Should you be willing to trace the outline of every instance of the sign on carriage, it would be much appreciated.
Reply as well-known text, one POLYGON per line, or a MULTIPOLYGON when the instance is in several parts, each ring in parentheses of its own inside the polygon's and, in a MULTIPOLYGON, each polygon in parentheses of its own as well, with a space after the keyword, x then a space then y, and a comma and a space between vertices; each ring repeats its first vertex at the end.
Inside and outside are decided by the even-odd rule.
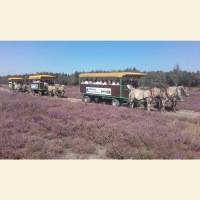
POLYGON ((111 95, 111 88, 98 88, 90 87, 86 87, 86 93, 99 94, 107 95, 111 95))
POLYGON ((38 84, 31 84, 31 89, 38 89, 38 84))

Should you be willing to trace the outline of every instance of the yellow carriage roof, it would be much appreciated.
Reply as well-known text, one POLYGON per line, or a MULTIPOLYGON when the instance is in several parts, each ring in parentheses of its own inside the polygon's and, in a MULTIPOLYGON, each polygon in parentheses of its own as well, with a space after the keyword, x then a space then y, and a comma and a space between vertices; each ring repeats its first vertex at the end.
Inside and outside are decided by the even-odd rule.
POLYGON ((57 78, 57 76, 47 75, 36 75, 32 76, 29 76, 30 81, 31 80, 36 79, 40 79, 44 78, 49 79, 53 79, 57 78))
POLYGON ((89 77, 115 77, 119 78, 126 77, 139 77, 148 75, 146 73, 134 72, 113 72, 111 73, 83 73, 79 75, 80 79, 82 77, 86 77, 84 78, 89 77))
POLYGON ((25 79, 23 78, 15 77, 11 77, 7 79, 10 81, 21 81, 25 79))

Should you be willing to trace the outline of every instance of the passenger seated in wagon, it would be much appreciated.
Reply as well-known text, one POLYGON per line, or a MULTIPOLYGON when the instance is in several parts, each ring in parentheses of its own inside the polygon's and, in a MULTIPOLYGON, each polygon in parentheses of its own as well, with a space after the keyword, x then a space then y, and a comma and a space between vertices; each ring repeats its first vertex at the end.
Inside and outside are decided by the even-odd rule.
POLYGON ((87 78, 84 83, 84 84, 88 84, 89 83, 87 78))
POLYGON ((108 85, 107 82, 108 81, 103 81, 102 85, 108 85))
POLYGON ((32 83, 40 83, 40 81, 38 80, 32 80, 32 83))
POLYGON ((112 82, 114 81, 110 80, 108 81, 108 85, 112 85, 112 82))
POLYGON ((97 80, 95 80, 94 79, 93 84, 97 84, 97 80))
POLYGON ((88 84, 93 84, 93 82, 91 78, 88 82, 88 84))
POLYGON ((119 81, 117 80, 112 80, 112 84, 110 85, 119 85, 119 81))
POLYGON ((100 85, 100 80, 96 80, 95 83, 95 84, 100 85))

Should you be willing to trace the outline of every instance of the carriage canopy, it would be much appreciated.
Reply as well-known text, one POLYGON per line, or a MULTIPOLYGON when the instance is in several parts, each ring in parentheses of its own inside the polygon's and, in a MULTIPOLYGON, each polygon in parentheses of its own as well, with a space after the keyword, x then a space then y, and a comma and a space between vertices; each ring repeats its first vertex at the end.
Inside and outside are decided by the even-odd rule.
POLYGON ((7 81, 23 81, 25 79, 23 78, 15 77, 11 77, 7 79, 9 80, 7 81))
POLYGON ((33 80, 38 79, 36 80, 45 79, 53 79, 57 78, 57 76, 45 75, 32 75, 34 76, 29 76, 29 80, 33 80))
POLYGON ((107 78, 111 77, 116 78, 131 77, 136 77, 140 78, 140 77, 148 75, 146 73, 132 72, 112 72, 114 73, 110 72, 112 73, 83 73, 78 76, 81 78, 98 78, 100 77, 107 78))

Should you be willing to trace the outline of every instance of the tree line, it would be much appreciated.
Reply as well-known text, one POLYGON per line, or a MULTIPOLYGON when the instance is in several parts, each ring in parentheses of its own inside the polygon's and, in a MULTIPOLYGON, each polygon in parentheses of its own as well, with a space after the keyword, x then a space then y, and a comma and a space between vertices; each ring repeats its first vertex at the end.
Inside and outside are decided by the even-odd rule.
MULTIPOLYGON (((179 85, 183 85, 187 87, 199 87, 200 85, 200 71, 194 72, 182 71, 179 65, 176 65, 173 70, 168 72, 160 71, 148 71, 150 72, 142 71, 137 70, 139 69, 133 68, 127 68, 124 70, 114 70, 110 71, 100 70, 93 70, 86 73, 92 73, 111 72, 140 72, 147 73, 147 76, 142 77, 139 81, 139 86, 161 87, 179 85)), ((32 74, 14 75, 0 76, 0 84, 7 84, 8 82, 8 78, 11 77, 20 77, 24 78, 26 84, 30 84, 28 78, 30 75, 45 74, 57 76, 55 83, 67 85, 78 85, 79 83, 79 74, 81 73, 85 73, 84 71, 80 72, 76 71, 74 73, 70 74, 63 73, 43 72, 36 72, 36 74, 32 74)))

